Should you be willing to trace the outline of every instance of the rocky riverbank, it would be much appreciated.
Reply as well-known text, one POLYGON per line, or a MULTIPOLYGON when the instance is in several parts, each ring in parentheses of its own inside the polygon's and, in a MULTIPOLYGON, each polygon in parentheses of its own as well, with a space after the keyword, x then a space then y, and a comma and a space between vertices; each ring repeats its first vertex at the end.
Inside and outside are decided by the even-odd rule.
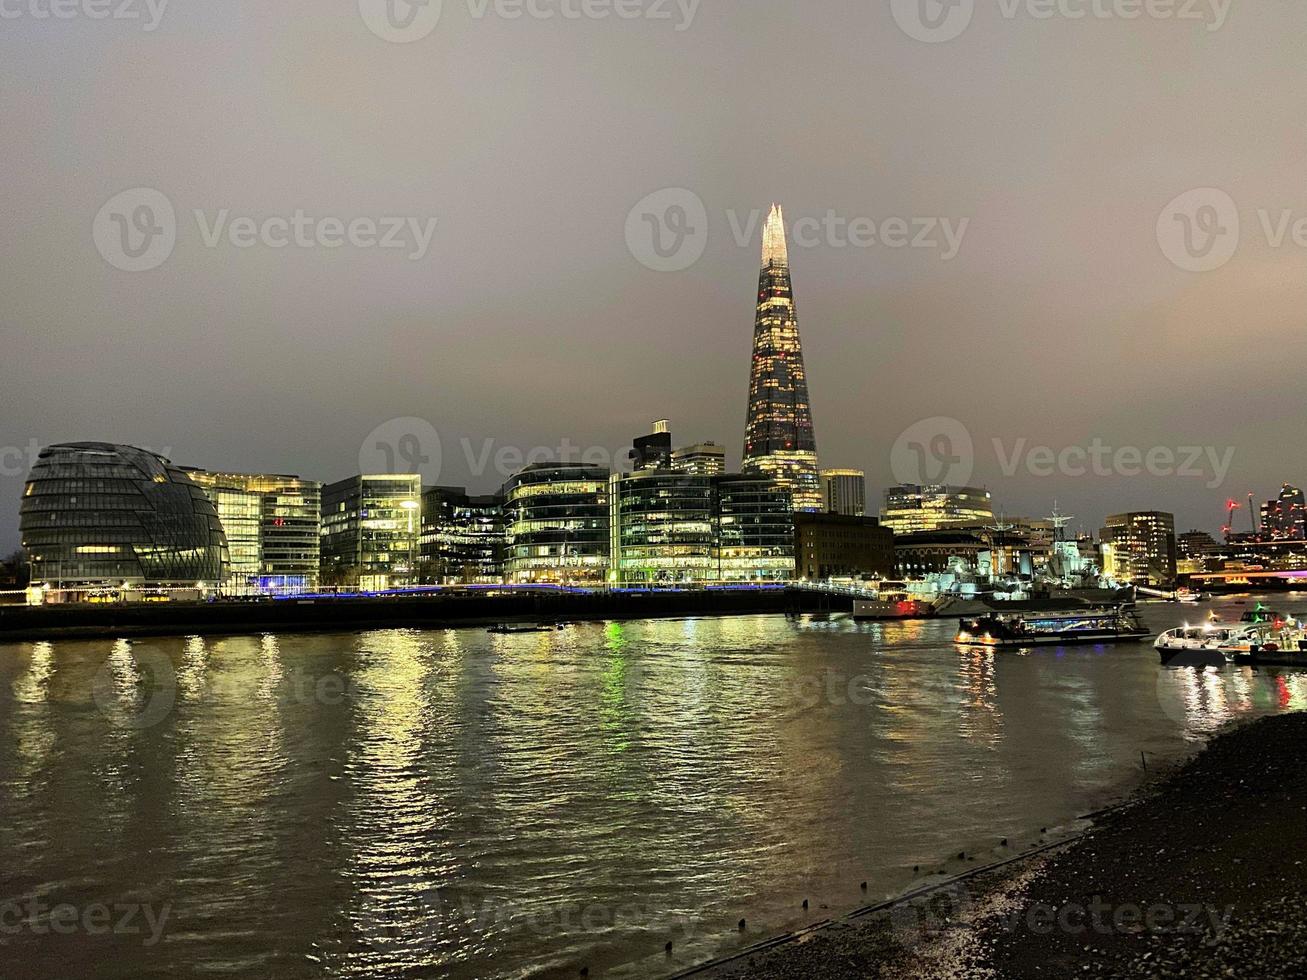
POLYGON ((1307 713, 1265 718, 1215 738, 1202 753, 1124 806, 1100 818, 1090 832, 1064 845, 967 880, 951 881, 894 908, 841 921, 804 937, 718 969, 713 976, 740 978, 1206 977, 1275 978, 1307 975, 1307 768, 1301 764, 1307 745, 1307 713))

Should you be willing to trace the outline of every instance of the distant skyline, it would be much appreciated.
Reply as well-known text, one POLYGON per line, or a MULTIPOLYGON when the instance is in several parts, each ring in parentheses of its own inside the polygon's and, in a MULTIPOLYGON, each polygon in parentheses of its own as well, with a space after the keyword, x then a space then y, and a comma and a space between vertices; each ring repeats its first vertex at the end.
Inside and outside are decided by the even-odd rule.
POLYGON ((451 1, 428 37, 391 45, 361 21, 357 4, 211 2, 168 5, 153 31, 128 21, 7 19, 0 40, 0 169, 8 208, 0 236, 3 423, 0 427, 0 551, 14 548, 27 445, 100 439, 158 449, 183 466, 297 473, 326 482, 354 473, 367 437, 390 418, 426 418, 442 439, 441 482, 492 490, 500 474, 473 475, 463 448, 577 445, 621 450, 655 418, 670 417, 678 445, 714 439, 739 466, 761 223, 739 235, 774 200, 807 231, 790 246, 821 465, 865 469, 871 501, 897 477, 893 447, 916 424, 939 416, 962 423, 975 449, 970 482, 987 486, 1006 513, 1041 517, 1057 499, 1075 528, 1097 529, 1108 513, 1155 508, 1175 512, 1177 529, 1219 530, 1226 498, 1266 500, 1307 478, 1296 458, 1302 365, 1307 362, 1307 255, 1293 226, 1307 211, 1302 183, 1303 5, 1235 5, 1220 22, 1009 17, 981 4, 963 33, 945 43, 922 43, 896 22, 890 3, 698 5, 692 19, 576 20, 475 16, 451 1), (92 230, 108 201, 135 187, 157 190, 176 211, 176 248, 152 271, 126 272, 104 259, 92 230), (687 189, 704 205, 702 255, 679 272, 656 271, 632 253, 625 227, 636 203, 665 189, 687 189), (1109 449, 1212 449, 1198 476, 1050 475, 1033 449, 1091 449, 1097 440, 1109 449), (263 223, 305 213, 319 242, 357 221, 402 218, 412 248, 269 244, 263 223), (1178 267, 1168 235, 1212 234, 1243 227, 1232 256, 1213 249, 1209 272, 1178 267), (900 220, 909 238, 933 219, 939 248, 892 244, 900 220), (1203 190, 1191 215, 1169 210, 1192 190, 1203 190), (952 257, 943 225, 964 233, 952 257), (1231 448, 1227 474, 1209 487, 1231 448))

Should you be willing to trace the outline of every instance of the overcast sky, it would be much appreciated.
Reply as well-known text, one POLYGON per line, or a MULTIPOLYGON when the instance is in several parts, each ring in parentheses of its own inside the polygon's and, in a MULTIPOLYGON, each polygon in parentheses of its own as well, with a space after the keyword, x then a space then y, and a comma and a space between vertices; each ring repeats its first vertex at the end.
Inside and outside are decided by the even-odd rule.
POLYGON ((1055 501, 1089 528, 1114 510, 1173 509, 1181 526, 1219 527, 1222 500, 1307 480, 1301 405, 1307 354, 1307 225, 1304 124, 1306 6, 1296 0, 1177 0, 1136 19, 1130 0, 1063 0, 1060 10, 1011 0, 813 2, 622 0, 625 18, 597 0, 586 17, 580 0, 535 0, 533 13, 475 0, 412 9, 401 0, 249 0, 125 0, 137 19, 92 19, 97 3, 69 0, 68 19, 41 17, 50 0, 3 0, 0 6, 1 301, 0 548, 17 545, 17 507, 30 444, 92 439, 149 446, 184 464, 344 478, 386 443, 402 458, 421 442, 427 478, 492 490, 518 451, 569 444, 618 451, 655 418, 670 417, 677 442, 718 440, 738 462, 743 435, 761 224, 749 220, 777 200, 805 239, 789 247, 822 465, 865 467, 874 494, 917 459, 988 486, 1008 514, 1045 515, 1055 501), (1151 476, 1103 449, 1154 451, 1151 476), (1103 476, 1079 455, 1098 445, 1103 476), (1186 469, 1189 446, 1212 450, 1186 469), (172 241, 161 197, 176 213, 172 241))

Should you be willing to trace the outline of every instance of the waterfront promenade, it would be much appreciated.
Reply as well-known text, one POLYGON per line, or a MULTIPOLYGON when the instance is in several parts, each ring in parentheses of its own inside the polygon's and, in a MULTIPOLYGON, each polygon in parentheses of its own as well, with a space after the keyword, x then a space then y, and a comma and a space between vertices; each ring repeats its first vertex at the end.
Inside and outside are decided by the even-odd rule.
POLYGON ((132 603, 74 603, 37 606, 0 606, 0 640, 13 642, 64 638, 95 639, 141 636, 252 634, 267 632, 330 632, 353 629, 463 627, 511 622, 520 623, 671 618, 685 616, 721 616, 852 609, 851 593, 778 585, 770 586, 727 586, 695 589, 597 590, 574 588, 464 588, 375 595, 324 595, 202 602, 132 603))

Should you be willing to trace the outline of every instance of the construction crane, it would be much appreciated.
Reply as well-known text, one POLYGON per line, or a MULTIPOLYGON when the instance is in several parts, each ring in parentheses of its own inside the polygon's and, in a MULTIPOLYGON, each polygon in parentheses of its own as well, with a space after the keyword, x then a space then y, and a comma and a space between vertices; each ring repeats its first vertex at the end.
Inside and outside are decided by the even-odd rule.
POLYGON ((1228 543, 1234 534, 1233 525, 1234 512, 1241 506, 1235 499, 1231 498, 1226 501, 1227 513, 1227 522, 1222 531, 1228 543))
POLYGON ((1250 491, 1247 496, 1249 513, 1254 537, 1258 536, 1260 532, 1257 515, 1257 509, 1254 504, 1254 494, 1250 491))

